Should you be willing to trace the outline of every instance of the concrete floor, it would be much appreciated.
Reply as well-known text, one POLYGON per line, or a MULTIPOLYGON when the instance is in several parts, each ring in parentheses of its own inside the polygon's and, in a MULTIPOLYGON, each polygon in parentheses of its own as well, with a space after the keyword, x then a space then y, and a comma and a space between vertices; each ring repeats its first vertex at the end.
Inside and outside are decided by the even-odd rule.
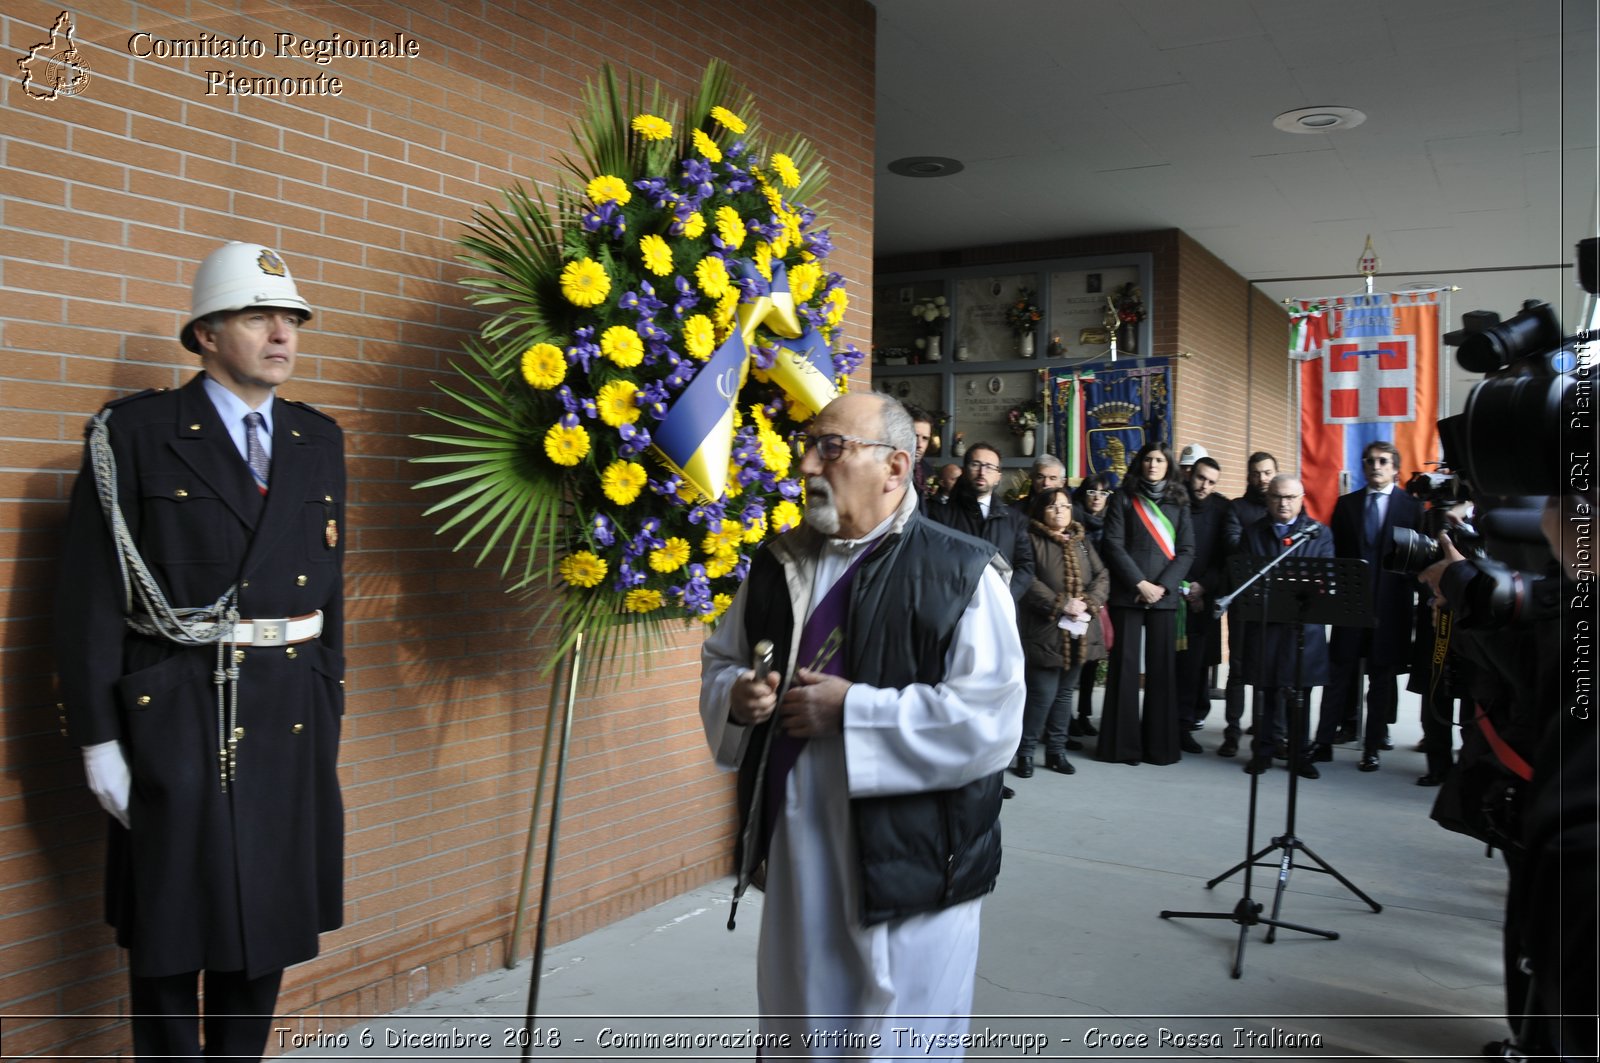
MULTIPOLYGON (((1162 919, 1162 910, 1231 914, 1243 898, 1245 872, 1205 885, 1245 859, 1249 782, 1240 759, 1219 759, 1221 703, 1198 738, 1207 751, 1167 767, 1108 765, 1076 753, 1077 775, 1010 780, 1018 795, 1003 810, 1004 864, 997 890, 985 902, 972 1028, 1014 1038, 968 1056, 1091 1059, 1290 1059, 1294 1058, 1465 1059, 1505 1034, 1499 937, 1506 875, 1480 843, 1437 827, 1427 816, 1437 790, 1414 785, 1424 772, 1417 700, 1403 695, 1394 744, 1378 773, 1358 773, 1356 746, 1341 747, 1318 781, 1301 781, 1294 834, 1382 908, 1380 914, 1299 852, 1281 897, 1281 920, 1337 933, 1338 941, 1283 928, 1269 944, 1264 925, 1246 931, 1241 978, 1230 978, 1242 927, 1232 919, 1162 919)), ((731 881, 724 880, 546 952, 537 1028, 559 1031, 561 1043, 533 1050, 533 1059, 750 1059, 751 1049, 633 1048, 610 1040, 618 1033, 730 1034, 755 1027, 754 963, 760 900, 754 892, 740 907, 737 931, 725 929, 731 881)), ((404 1013, 378 1018, 344 1032, 348 1047, 311 1047, 287 1053, 293 1059, 516 1058, 528 988, 528 962, 437 994, 404 1013)), ((1261 777, 1256 850, 1285 832, 1289 774, 1279 766, 1261 777)), ((1252 896, 1271 912, 1280 868, 1273 853, 1271 866, 1251 868, 1252 896)))

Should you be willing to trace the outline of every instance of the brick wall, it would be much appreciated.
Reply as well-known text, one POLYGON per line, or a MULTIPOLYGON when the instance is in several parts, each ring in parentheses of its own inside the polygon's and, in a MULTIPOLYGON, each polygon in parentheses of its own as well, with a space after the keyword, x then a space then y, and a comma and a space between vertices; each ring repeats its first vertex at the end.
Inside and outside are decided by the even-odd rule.
POLYGON ((1259 449, 1274 452, 1286 472, 1296 468, 1288 389, 1288 318, 1284 309, 1183 232, 1160 230, 945 250, 879 258, 875 267, 880 274, 960 268, 1071 257, 1149 253, 1153 259, 1152 322, 1153 356, 1175 357, 1174 445, 1193 442, 1202 443, 1224 469, 1220 489, 1231 498, 1244 493, 1246 456, 1259 449))
MULTIPOLYGON (((409 459, 425 450, 409 436, 433 427, 417 408, 440 403, 433 387, 479 319, 464 305, 455 242, 471 212, 513 180, 552 181, 584 83, 603 59, 661 81, 675 99, 692 89, 709 58, 725 57, 757 95, 766 129, 809 136, 830 164, 837 269, 852 282, 848 337, 863 345, 870 333, 874 14, 866 0, 768 0, 756 10, 676 0, 518 3, 224 4, 105 1, 75 15, 76 44, 92 73, 85 92, 67 99, 30 100, 7 72, 0 135, 5 240, 0 278, 0 524, 7 617, 0 646, 5 776, 0 785, 0 1010, 8 1053, 113 1054, 126 1048, 124 959, 100 918, 102 816, 84 788, 76 752, 58 737, 49 659, 53 547, 79 457, 82 421, 108 397, 184 381, 195 365, 175 342, 195 262, 226 238, 280 247, 318 315, 303 338, 299 376, 284 394, 316 404, 342 421, 349 449, 348 712, 341 762, 348 809, 347 926, 323 938, 323 956, 288 973, 281 1007, 330 1019, 399 1006, 503 962, 551 690, 535 672, 547 634, 536 629, 537 607, 506 598, 494 577, 434 537, 409 459), (269 55, 277 32, 313 39, 415 37, 417 59, 337 59, 325 66, 269 55), (206 94, 205 69, 233 69, 241 76, 338 76, 343 94, 282 99, 206 94), (164 39, 247 36, 268 42, 266 59, 135 58, 127 43, 139 31, 164 39)), ((695 706, 698 634, 683 633, 653 672, 583 697, 576 710, 550 940, 568 939, 727 872, 731 833, 728 781, 710 770, 695 706)), ((5 56, 16 59, 47 36, 59 5, 13 0, 0 19, 5 56)))

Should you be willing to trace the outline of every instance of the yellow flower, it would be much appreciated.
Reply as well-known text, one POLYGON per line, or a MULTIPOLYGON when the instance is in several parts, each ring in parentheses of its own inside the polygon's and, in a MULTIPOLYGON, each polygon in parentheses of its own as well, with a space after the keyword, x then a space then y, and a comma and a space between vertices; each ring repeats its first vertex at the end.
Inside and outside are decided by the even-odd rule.
POLYGON ((550 460, 559 465, 568 466, 576 466, 590 451, 590 440, 587 432, 582 426, 566 427, 558 422, 550 427, 544 438, 544 448, 550 460))
POLYGON ((719 551, 711 555, 705 564, 706 574, 710 579, 718 579, 729 574, 737 566, 739 559, 738 553, 730 549, 730 550, 719 551))
POLYGON ((521 357, 521 372, 526 382, 532 387, 538 389, 550 389, 560 384, 565 377, 567 366, 563 353, 558 347, 548 343, 538 343, 527 349, 521 357))
POLYGON ((657 116, 646 113, 641 113, 633 118, 631 125, 633 131, 649 141, 658 141, 668 139, 672 134, 672 127, 667 121, 657 116))
POLYGON ((610 290, 611 282, 602 265, 591 259, 586 257, 569 263, 563 268, 560 280, 562 294, 569 302, 581 307, 593 307, 604 301, 610 290))
POLYGON ((767 519, 764 515, 747 522, 744 526, 743 541, 748 544, 755 544, 760 542, 767 532, 767 519))
POLYGON ((616 202, 619 206, 627 204, 632 198, 631 192, 622 179, 612 175, 599 175, 587 183, 586 192, 591 201, 597 205, 609 202, 616 202))
POLYGON ((828 306, 826 322, 830 327, 837 325, 844 315, 848 306, 848 296, 843 288, 835 288, 830 292, 827 300, 828 306))
POLYGON ((775 214, 779 213, 783 208, 781 195, 778 191, 767 184, 764 183, 759 187, 768 204, 771 211, 775 214))
POLYGON ((740 300, 740 290, 730 284, 724 292, 715 309, 714 323, 719 329, 726 330, 732 326, 737 308, 740 300))
POLYGON ((714 595, 712 599, 712 610, 698 617, 702 623, 710 624, 715 622, 723 616, 731 604, 733 596, 725 592, 714 595))
POLYGON ((715 333, 711 322, 704 314, 695 314, 684 320, 683 337, 688 353, 694 358, 701 361, 707 360, 715 349, 715 333))
POLYGON ((680 537, 667 538, 664 546, 651 551, 649 557, 650 568, 660 573, 670 573, 682 567, 689 559, 691 547, 688 541, 680 537))
POLYGON ((773 247, 763 241, 756 246, 753 258, 754 264, 758 272, 768 281, 772 281, 772 269, 773 247))
POLYGON ((704 233, 707 224, 704 217, 698 210, 689 214, 682 224, 682 233, 684 237, 691 240, 700 238, 704 233))
POLYGON ((784 187, 795 190, 800 181, 800 174, 794 162, 787 154, 777 153, 772 156, 771 163, 784 187))
POLYGON ((788 277, 790 289, 797 303, 805 303, 812 299, 822 278, 822 268, 815 262, 803 262, 788 269, 788 277))
POLYGON ((660 608, 663 603, 663 596, 659 590, 644 588, 635 588, 627 592, 624 601, 624 607, 627 612, 643 614, 660 608))
POLYGON ((563 558, 558 565, 558 573, 564 582, 572 586, 583 588, 595 587, 603 580, 608 570, 607 562, 590 551, 578 551, 563 558))
POLYGON ((792 456, 792 447, 774 432, 764 432, 759 435, 762 462, 764 467, 776 477, 782 479, 789 475, 792 456))
POLYGON ((724 243, 736 249, 742 246, 746 233, 746 228, 738 213, 732 206, 725 205, 717 208, 716 221, 718 234, 724 243))
POLYGON ((707 256, 698 263, 695 269, 696 278, 700 288, 710 298, 721 298, 730 291, 730 278, 723 259, 713 256, 707 256))
POLYGON ((635 400, 639 390, 633 382, 626 380, 616 380, 603 385, 596 394, 596 404, 600 418, 607 425, 615 428, 638 421, 641 412, 635 400))
POLYGON ((638 497, 647 482, 647 473, 642 465, 618 459, 610 463, 602 474, 601 481, 602 490, 606 497, 616 505, 625 506, 632 504, 638 497))
POLYGON ((623 368, 629 368, 639 365, 643 356, 643 342, 635 329, 622 325, 610 326, 603 334, 600 343, 602 353, 615 364, 623 368))
POLYGON ((713 530, 708 530, 702 541, 702 549, 706 554, 714 556, 719 553, 735 551, 742 540, 743 528, 736 520, 722 520, 713 530))
POLYGON ((720 124, 736 135, 742 135, 748 130, 745 122, 726 108, 719 106, 714 106, 710 112, 710 116, 720 124))
POLYGON ((673 270, 672 251, 660 235, 650 234, 640 238, 639 246, 644 266, 652 273, 658 276, 668 276, 673 270))
POLYGON ((692 141, 695 149, 711 163, 721 163, 723 156, 719 147, 706 133, 696 128, 692 133, 692 141))
POLYGON ((773 508, 769 517, 769 526, 780 533, 799 526, 801 518, 800 510, 793 502, 786 499, 777 503, 773 508))

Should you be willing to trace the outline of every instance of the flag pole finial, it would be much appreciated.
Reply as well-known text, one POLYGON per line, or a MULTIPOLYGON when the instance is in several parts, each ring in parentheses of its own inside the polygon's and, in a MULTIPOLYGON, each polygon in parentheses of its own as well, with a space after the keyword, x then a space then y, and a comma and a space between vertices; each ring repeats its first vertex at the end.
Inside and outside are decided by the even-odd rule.
POLYGON ((1366 242, 1358 263, 1358 270, 1365 279, 1365 288, 1366 294, 1372 294, 1374 290, 1374 278, 1380 266, 1369 232, 1366 237, 1366 242))

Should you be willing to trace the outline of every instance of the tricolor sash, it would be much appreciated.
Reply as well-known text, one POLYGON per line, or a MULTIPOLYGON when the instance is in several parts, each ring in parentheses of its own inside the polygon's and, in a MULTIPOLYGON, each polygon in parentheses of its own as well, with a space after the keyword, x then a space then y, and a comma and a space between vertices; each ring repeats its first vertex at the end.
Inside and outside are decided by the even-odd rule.
POLYGON ((1170 520, 1160 507, 1147 502, 1136 494, 1132 496, 1132 506, 1147 531, 1157 542, 1166 558, 1170 561, 1175 557, 1175 532, 1170 520))

